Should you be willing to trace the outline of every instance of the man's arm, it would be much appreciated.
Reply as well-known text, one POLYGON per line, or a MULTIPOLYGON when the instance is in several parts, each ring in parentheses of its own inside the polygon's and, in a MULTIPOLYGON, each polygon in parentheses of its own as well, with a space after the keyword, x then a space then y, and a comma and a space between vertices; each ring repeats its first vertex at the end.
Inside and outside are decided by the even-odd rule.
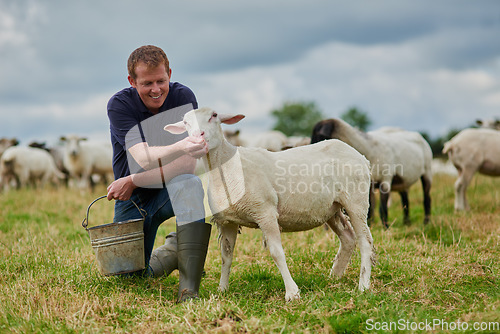
POLYGON ((186 174, 194 174, 196 163, 196 159, 188 155, 185 155, 164 166, 148 170, 117 179, 107 187, 108 194, 107 196, 108 200, 114 199, 123 200, 128 200, 137 187, 142 187, 147 188, 148 186, 161 184, 163 183, 167 184, 170 180, 179 175, 186 174))
POLYGON ((149 147, 146 143, 140 143, 133 146, 129 151, 139 164, 146 170, 140 173, 133 174, 116 180, 108 186, 108 200, 114 199, 125 200, 129 199, 134 189, 138 187, 142 187, 147 188, 148 186, 168 183, 173 177, 183 174, 193 174, 196 163, 196 159, 204 155, 208 152, 208 147, 203 137, 190 137, 168 146, 149 147))
POLYGON ((145 142, 138 143, 128 149, 134 160, 145 170, 147 170, 158 167, 158 162, 161 158, 161 164, 167 164, 175 160, 184 155, 188 155, 197 158, 203 156, 207 152, 206 147, 206 143, 203 137, 194 137, 190 136, 171 145, 165 146, 150 146, 145 142))

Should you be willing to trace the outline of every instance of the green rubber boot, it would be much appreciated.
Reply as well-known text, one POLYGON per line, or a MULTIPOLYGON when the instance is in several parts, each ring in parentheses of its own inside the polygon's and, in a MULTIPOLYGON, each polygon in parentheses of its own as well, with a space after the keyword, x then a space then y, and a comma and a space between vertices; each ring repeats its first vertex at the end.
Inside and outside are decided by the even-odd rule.
POLYGON ((178 303, 191 299, 198 298, 198 293, 202 276, 210 238, 211 228, 210 224, 197 222, 193 222, 177 226, 177 247, 179 278, 179 284, 178 303))
POLYGON ((150 260, 149 265, 152 270, 152 277, 168 276, 173 270, 178 269, 177 242, 176 232, 171 232, 166 238, 165 244, 157 248, 152 252, 150 260))

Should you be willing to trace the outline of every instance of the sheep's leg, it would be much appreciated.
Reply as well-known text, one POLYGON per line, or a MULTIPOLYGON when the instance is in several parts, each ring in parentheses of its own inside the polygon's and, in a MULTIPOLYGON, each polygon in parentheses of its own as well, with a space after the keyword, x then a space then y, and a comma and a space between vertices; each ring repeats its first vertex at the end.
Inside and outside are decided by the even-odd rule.
POLYGON ((404 223, 406 224, 410 224, 409 213, 409 207, 408 192, 405 190, 399 192, 401 198, 402 206, 404 214, 404 223))
POLYGON ((261 228, 266 244, 274 261, 280 272, 284 281, 286 293, 285 296, 286 301, 290 301, 296 299, 300 299, 300 291, 297 285, 292 278, 287 265, 284 251, 282 245, 279 227, 276 217, 269 219, 264 219, 259 223, 259 227, 261 228))
POLYGON ((339 209, 333 218, 327 222, 331 229, 336 233, 339 238, 340 242, 340 246, 338 252, 336 256, 331 270, 329 275, 339 278, 342 276, 346 268, 350 261, 351 257, 356 245, 354 232, 350 224, 346 220, 344 216, 339 209))
POLYGON ((424 209, 425 215, 424 220, 424 224, 426 224, 429 222, 431 213, 431 199, 430 195, 431 183, 431 179, 430 177, 426 175, 422 175, 421 177, 421 181, 423 189, 424 202, 424 209))
POLYGON ((370 203, 368 211, 368 222, 369 224, 373 221, 374 217, 374 209, 376 205, 376 201, 375 188, 372 183, 372 186, 370 187, 369 202, 370 203))
POLYGON ((23 168, 19 174, 17 176, 18 183, 17 184, 17 189, 23 188, 27 186, 29 182, 29 172, 27 169, 23 168))
POLYGON ((220 239, 221 259, 222 259, 221 274, 219 286, 219 291, 224 291, 228 288, 229 282, 229 276, 232 262, 233 258, 234 249, 237 237, 238 229, 238 225, 229 223, 219 226, 220 239))
POLYGON ((475 171, 468 168, 463 168, 457 179, 455 183, 455 210, 469 210, 470 208, 466 198, 466 194, 467 188, 470 182, 475 171))
POLYGON ((369 289, 370 283, 371 269, 372 265, 375 261, 375 254, 373 250, 373 239, 370 231, 366 221, 366 217, 363 212, 357 213, 351 211, 347 211, 350 218, 352 226, 356 234, 358 244, 360 249, 361 257, 361 265, 360 272, 359 289, 362 291, 369 289))
POLYGON ((379 211, 382 222, 385 228, 388 228, 388 203, 390 191, 382 191, 382 189, 381 188, 380 194, 380 198, 379 211))

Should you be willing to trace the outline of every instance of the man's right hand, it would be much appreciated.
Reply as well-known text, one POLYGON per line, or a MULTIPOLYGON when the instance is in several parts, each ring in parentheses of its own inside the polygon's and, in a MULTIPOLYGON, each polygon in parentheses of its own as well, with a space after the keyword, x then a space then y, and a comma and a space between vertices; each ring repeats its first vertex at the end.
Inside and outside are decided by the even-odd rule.
POLYGON ((124 201, 129 200, 132 194, 133 190, 137 187, 132 180, 132 176, 131 175, 123 177, 116 180, 109 185, 107 189, 108 193, 106 198, 109 200, 115 199, 124 201))

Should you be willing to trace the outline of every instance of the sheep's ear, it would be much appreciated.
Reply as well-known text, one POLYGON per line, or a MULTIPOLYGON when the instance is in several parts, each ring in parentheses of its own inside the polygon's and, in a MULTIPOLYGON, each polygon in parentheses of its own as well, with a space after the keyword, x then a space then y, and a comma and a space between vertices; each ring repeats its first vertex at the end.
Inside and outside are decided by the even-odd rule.
POLYGON ((237 123, 245 117, 245 115, 240 114, 236 115, 220 114, 218 114, 220 121, 225 124, 233 124, 237 123))
POLYGON ((184 125, 183 121, 179 121, 179 122, 173 124, 169 124, 164 127, 164 130, 169 132, 173 134, 180 134, 185 132, 186 130, 185 123, 184 125))

